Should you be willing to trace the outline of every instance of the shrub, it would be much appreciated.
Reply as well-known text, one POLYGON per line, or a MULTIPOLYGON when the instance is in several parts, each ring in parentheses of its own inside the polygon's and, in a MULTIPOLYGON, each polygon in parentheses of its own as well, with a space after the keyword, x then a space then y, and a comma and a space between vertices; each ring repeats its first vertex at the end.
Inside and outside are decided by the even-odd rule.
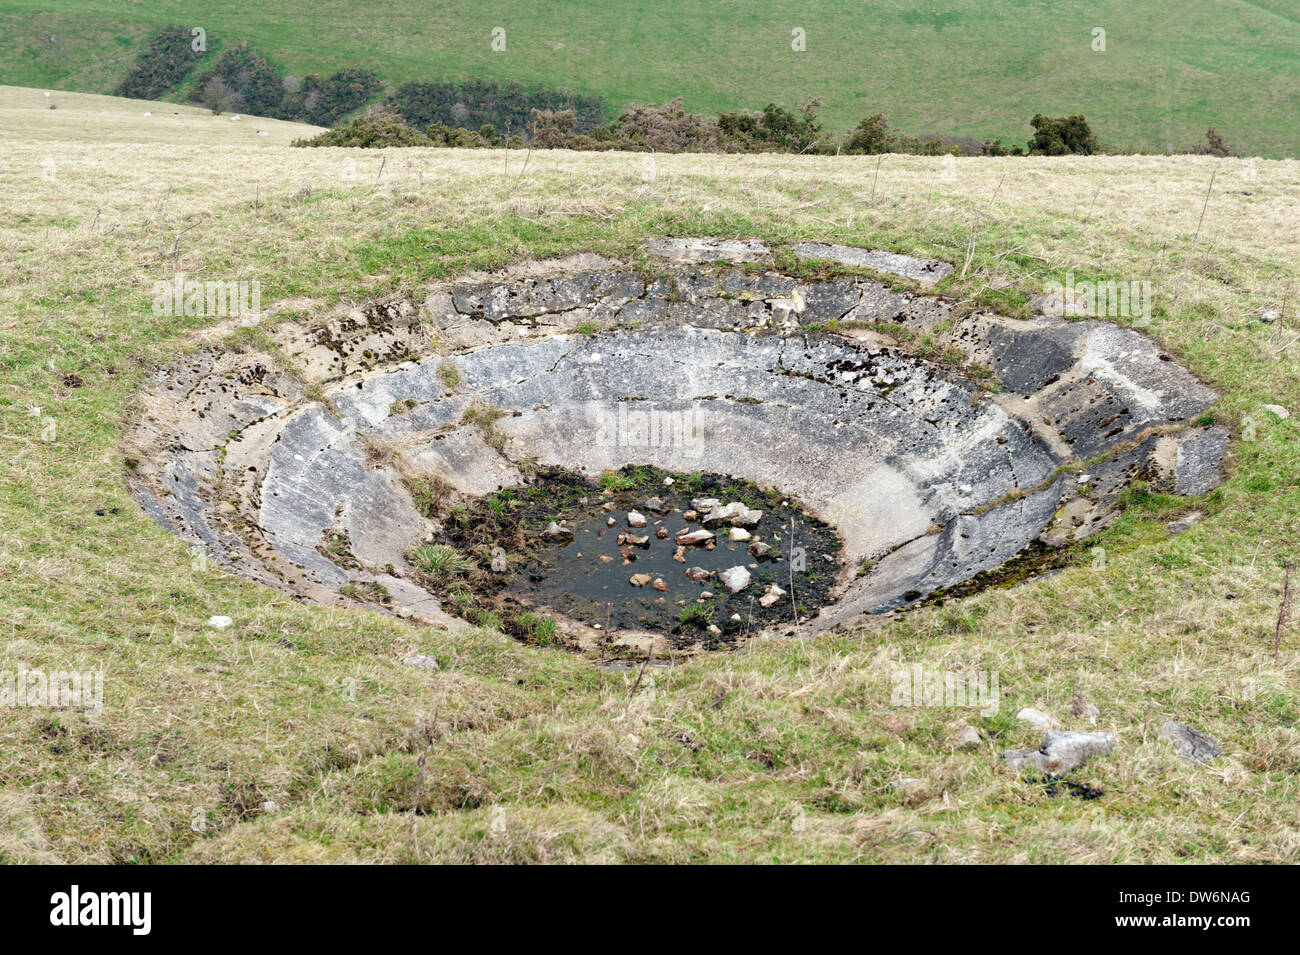
POLYGON ((528 130, 532 144, 535 148, 562 148, 567 146, 574 137, 574 131, 576 127, 576 116, 573 110, 563 110, 557 111, 533 109, 531 113, 528 130))
POLYGON ((611 144, 616 148, 631 149, 648 149, 660 152, 698 152, 715 151, 718 145, 717 126, 711 119, 685 112, 682 98, 678 97, 661 106, 634 104, 620 116, 617 122, 598 129, 594 137, 596 141, 611 144))
POLYGON ((530 123, 533 110, 572 111, 575 117, 574 130, 581 134, 593 129, 604 119, 604 102, 599 96, 589 96, 565 90, 539 86, 529 89, 517 83, 473 80, 464 82, 410 82, 398 87, 387 103, 403 116, 409 124, 423 129, 438 122, 447 127, 480 130, 485 124, 504 131, 506 135, 522 133, 530 123))
POLYGON ((298 80, 288 76, 280 83, 285 93, 274 117, 324 126, 332 126, 364 106, 383 86, 374 70, 352 68, 336 72, 323 80, 319 74, 310 74, 298 80))
POLYGON ((717 121, 720 144, 724 150, 738 152, 771 151, 803 152, 812 150, 813 145, 822 139, 822 130, 815 113, 822 103, 815 99, 802 104, 798 115, 769 102, 760 114, 750 111, 719 114, 717 121))
POLYGON ((1224 158, 1234 155, 1225 140, 1214 128, 1210 127, 1206 132, 1206 142, 1202 144, 1197 144, 1187 151, 1191 154, 1207 155, 1224 158))
POLYGON ((897 135, 889 127, 886 117, 881 113, 862 119, 848 140, 843 144, 843 153, 854 154, 875 155, 895 151, 892 147, 897 135))
POLYGON ((201 94, 202 103, 209 108, 214 115, 220 115, 226 111, 240 107, 241 99, 238 93, 231 89, 220 76, 214 76, 206 82, 201 94))
POLYGON ((262 55, 248 48, 245 42, 221 54, 212 67, 199 75, 196 80, 196 97, 201 99, 213 78, 220 78, 227 87, 239 95, 242 109, 254 115, 283 119, 280 108, 285 93, 283 84, 275 67, 262 55))
POLYGON ((159 99, 186 77, 203 54, 192 50, 189 30, 181 26, 168 26, 159 30, 151 37, 123 80, 114 91, 114 95, 142 99, 159 99))
POLYGON ((294 141, 294 146, 346 146, 366 148, 379 148, 409 146, 428 146, 433 144, 429 137, 407 125, 400 115, 386 108, 380 108, 309 139, 294 141))
POLYGON ((1035 132, 1028 144, 1029 155, 1045 155, 1092 154, 1098 151, 1097 144, 1086 118, 1082 115, 1074 115, 1066 117, 1047 117, 1037 113, 1030 121, 1035 132))

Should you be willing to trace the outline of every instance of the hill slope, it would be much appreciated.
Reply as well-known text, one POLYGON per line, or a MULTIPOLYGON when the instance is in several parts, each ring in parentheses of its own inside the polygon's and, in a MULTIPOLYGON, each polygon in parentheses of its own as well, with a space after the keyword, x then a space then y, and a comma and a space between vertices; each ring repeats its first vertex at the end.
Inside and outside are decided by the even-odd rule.
POLYGON ((253 145, 286 146, 295 140, 317 134, 322 129, 310 125, 249 116, 236 120, 230 115, 214 116, 209 110, 195 106, 62 91, 52 92, 22 87, 0 86, 0 138, 7 140, 134 143, 152 142, 215 146, 253 145))
POLYGON ((1101 0, 1067 6, 1047 0, 951 0, 940 13, 920 4, 867 0, 717 0, 556 0, 541 9, 503 0, 448 0, 433 10, 416 0, 324 0, 307 15, 286 0, 255 4, 209 3, 202 14, 175 0, 148 0, 107 6, 94 0, 0 0, 0 83, 107 92, 121 78, 151 30, 168 22, 204 27, 212 45, 246 39, 290 73, 327 72, 349 66, 373 66, 390 85, 408 80, 482 77, 568 87, 604 96, 613 108, 683 95, 694 112, 762 106, 771 100, 789 106, 819 96, 829 125, 845 130, 866 114, 883 110, 894 124, 915 133, 935 132, 1025 140, 1033 113, 1085 112, 1106 144, 1161 150, 1188 146, 1214 124, 1238 152, 1279 158, 1300 153, 1300 130, 1280 118, 1300 115, 1300 93, 1292 74, 1300 53, 1300 14, 1285 0, 1101 0), (493 52, 490 37, 497 26, 505 29, 506 51, 493 52), (792 29, 806 31, 806 52, 791 50, 792 29), (1106 29, 1106 51, 1092 50, 1095 27, 1106 29))

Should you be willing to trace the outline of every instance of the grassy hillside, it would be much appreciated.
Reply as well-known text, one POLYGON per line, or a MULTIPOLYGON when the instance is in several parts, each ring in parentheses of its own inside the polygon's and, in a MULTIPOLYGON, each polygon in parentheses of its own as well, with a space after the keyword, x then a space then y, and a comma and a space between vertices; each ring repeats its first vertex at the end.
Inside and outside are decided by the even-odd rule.
POLYGON ((953 0, 941 6, 888 0, 563 0, 535 6, 504 0, 449 0, 433 5, 415 0, 323 0, 307 14, 287 0, 250 4, 153 0, 108 4, 92 0, 0 0, 0 82, 105 93, 120 79, 150 30, 167 22, 205 28, 213 44, 247 38, 289 73, 328 72, 347 66, 373 66, 391 84, 414 79, 495 78, 573 88, 603 95, 613 108, 683 95, 692 111, 713 111, 822 98, 829 123, 844 130, 870 112, 884 111, 893 123, 915 133, 949 133, 1025 141, 1031 114, 1085 112, 1104 142, 1159 151, 1197 143, 1213 124, 1238 152, 1276 158, 1300 153, 1300 128, 1286 119, 1300 115, 1300 91, 1293 72, 1300 55, 1300 15, 1290 0, 1098 0, 1070 5, 1048 0, 953 0), (494 53, 489 42, 493 27, 506 29, 507 51, 494 53), (791 30, 806 30, 807 52, 791 51, 791 30), (1106 29, 1107 51, 1092 51, 1092 28, 1106 29))
POLYGON ((212 144, 0 143, 0 316, 0 670, 104 667, 104 713, 12 708, 0 722, 0 861, 208 861, 215 860, 1259 862, 1300 860, 1296 781, 1300 778, 1300 652, 1294 627, 1272 658, 1283 560, 1300 541, 1300 424, 1263 411, 1265 402, 1300 411, 1300 348, 1294 308, 1300 286, 1300 176, 1294 163, 1219 161, 1207 157, 957 160, 951 177, 938 159, 908 157, 659 156, 650 182, 644 155, 394 150, 385 152, 226 145, 215 175, 212 144), (263 281, 267 322, 299 320, 336 302, 418 290, 430 278, 578 249, 627 255, 649 235, 669 233, 844 241, 971 262, 948 289, 956 298, 995 297, 1010 308, 1064 274, 1149 277, 1160 291, 1150 334, 1225 395, 1214 415, 1236 429, 1232 480, 1198 505, 1206 521, 1171 538, 1169 500, 1138 495, 1121 521, 1097 541, 1111 556, 1100 568, 1085 558, 1050 578, 909 614, 852 632, 750 643, 740 652, 695 659, 634 692, 635 674, 599 674, 592 661, 481 630, 414 627, 373 612, 315 608, 200 563, 138 508, 126 491, 122 436, 143 380, 206 333, 211 319, 152 314, 151 283, 178 271, 263 281), (1038 743, 1013 714, 1033 705, 1068 723, 1075 693, 1101 708, 1096 729, 1115 732, 1119 747, 1077 774, 1106 793, 1091 801, 1051 793, 999 768, 999 751, 1038 743), (893 671, 914 664, 941 670, 997 670, 1000 712, 890 705, 893 671), (1221 741, 1225 754, 1208 767, 1181 763, 1157 735, 1165 719, 1183 720, 1221 741), (955 750, 954 731, 968 720, 985 735, 979 750, 955 750), (436 655, 441 673, 400 664, 410 651, 436 655), (1249 312, 1287 300, 1287 316, 1267 325, 1249 312), (214 613, 234 618, 226 631, 205 625, 214 613))
POLYGON ((215 117, 209 110, 185 104, 161 103, 92 94, 44 91, 32 88, 0 86, 0 139, 11 140, 194 144, 199 143, 222 147, 240 145, 286 146, 296 139, 320 133, 319 127, 270 119, 242 116, 235 121, 230 114, 215 117))

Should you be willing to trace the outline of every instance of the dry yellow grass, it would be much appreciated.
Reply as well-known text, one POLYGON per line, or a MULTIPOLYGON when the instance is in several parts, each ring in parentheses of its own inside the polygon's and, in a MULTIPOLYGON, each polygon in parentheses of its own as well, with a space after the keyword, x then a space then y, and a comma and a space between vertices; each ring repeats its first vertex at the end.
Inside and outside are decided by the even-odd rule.
POLYGON ((6 711, 0 735, 0 816, 22 822, 0 856, 72 860, 879 861, 993 862, 1295 861, 1300 845, 1294 811, 1300 767, 1295 631, 1271 659, 1283 559, 1300 540, 1298 423, 1269 418, 1264 402, 1300 411, 1300 330, 1300 165, 1183 158, 1003 159, 848 158, 283 149, 246 145, 148 145, 21 142, 1 145, 0 239, 8 279, 0 290, 0 668, 104 665, 107 700, 101 717, 63 711, 6 711), (304 321, 318 305, 418 288, 436 275, 583 248, 629 255, 652 234, 820 238, 936 255, 971 266, 949 293, 1014 308, 1052 276, 1151 278, 1159 293, 1151 334, 1225 395, 1215 417, 1235 427, 1252 418, 1257 434, 1234 444, 1234 478, 1202 505, 1208 519, 1181 537, 1166 537, 1167 503, 1142 499, 1103 541, 1112 556, 1100 571, 1084 561, 1049 579, 914 613, 852 633, 760 642, 663 673, 625 709, 634 677, 606 677, 603 700, 591 662, 482 631, 420 630, 374 614, 313 608, 191 562, 184 546, 151 524, 125 493, 120 439, 139 382, 215 320, 151 315, 150 284, 177 271, 262 280, 264 305, 286 304, 272 320, 304 321), (1078 774, 1107 791, 1100 801, 1055 797, 998 768, 997 752, 1034 741, 1011 717, 1022 705, 1044 708, 1067 724, 1075 692, 1097 704, 1119 747, 1078 774), (893 670, 917 662, 928 668, 997 670, 1002 693, 1000 713, 890 705, 893 670), (1189 722, 1224 743, 1225 755, 1207 768, 1180 763, 1157 735, 1166 718, 1189 722), (963 721, 979 726, 987 741, 974 753, 954 752, 950 736, 963 721), (418 672, 398 662, 412 650, 437 655, 443 673, 418 672), (1287 301, 1287 318, 1265 325, 1249 313, 1287 301), (428 750, 418 815, 411 817, 418 757, 428 750), (889 788, 900 775, 923 781, 908 794, 889 788), (236 619, 229 631, 204 626, 218 612, 236 619), (425 730, 442 700, 431 747, 425 730))
POLYGON ((306 124, 228 113, 217 117, 204 107, 160 101, 148 101, 101 95, 0 85, 0 139, 70 142, 161 143, 177 145, 234 146, 286 146, 298 138, 308 138, 321 132, 321 128, 306 124))

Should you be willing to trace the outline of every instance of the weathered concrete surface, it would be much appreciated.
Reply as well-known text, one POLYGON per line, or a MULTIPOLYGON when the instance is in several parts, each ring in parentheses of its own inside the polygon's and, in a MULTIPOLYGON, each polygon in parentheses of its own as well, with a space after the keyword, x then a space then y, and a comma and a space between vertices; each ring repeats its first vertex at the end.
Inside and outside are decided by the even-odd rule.
POLYGON ((791 246, 798 257, 828 260, 847 265, 869 268, 878 272, 896 275, 911 279, 924 286, 932 286, 953 272, 955 267, 949 263, 931 259, 927 260, 891 252, 866 250, 835 244, 804 242, 791 246))
POLYGON ((709 238, 655 238, 648 241, 647 248, 653 254, 676 261, 698 263, 721 261, 732 262, 754 262, 765 261, 770 258, 770 250, 765 243, 755 240, 724 240, 709 238))
MULTIPOLYGON (((1123 487, 1142 477, 1200 495, 1218 481, 1227 432, 1188 427, 1216 396, 1139 333, 1094 321, 1016 320, 987 313, 958 316, 940 299, 885 288, 854 275, 811 280, 726 266, 675 265, 652 277, 593 255, 435 284, 413 301, 393 300, 339 310, 311 324, 284 323, 272 332, 279 357, 210 347, 161 374, 142 400, 143 416, 127 447, 137 462, 135 490, 148 511, 169 528, 236 572, 314 600, 366 602, 422 620, 451 621, 413 578, 403 555, 437 528, 414 505, 402 476, 436 477, 452 493, 477 497, 525 481, 523 462, 562 466, 593 474, 631 464, 721 472, 779 488, 837 526, 845 545, 837 601, 814 622, 820 627, 895 609, 999 567, 1037 541, 1055 546, 1082 539, 1112 521, 1123 487), (1002 387, 992 393, 957 367, 923 360, 881 331, 881 324, 931 333, 992 373, 1002 387), (468 410, 489 407, 502 413, 489 427, 466 418, 468 410), (1100 456, 1083 475, 1068 466, 1100 456)), ((651 249, 678 260, 763 259, 769 251, 759 243, 656 239, 651 249)))

